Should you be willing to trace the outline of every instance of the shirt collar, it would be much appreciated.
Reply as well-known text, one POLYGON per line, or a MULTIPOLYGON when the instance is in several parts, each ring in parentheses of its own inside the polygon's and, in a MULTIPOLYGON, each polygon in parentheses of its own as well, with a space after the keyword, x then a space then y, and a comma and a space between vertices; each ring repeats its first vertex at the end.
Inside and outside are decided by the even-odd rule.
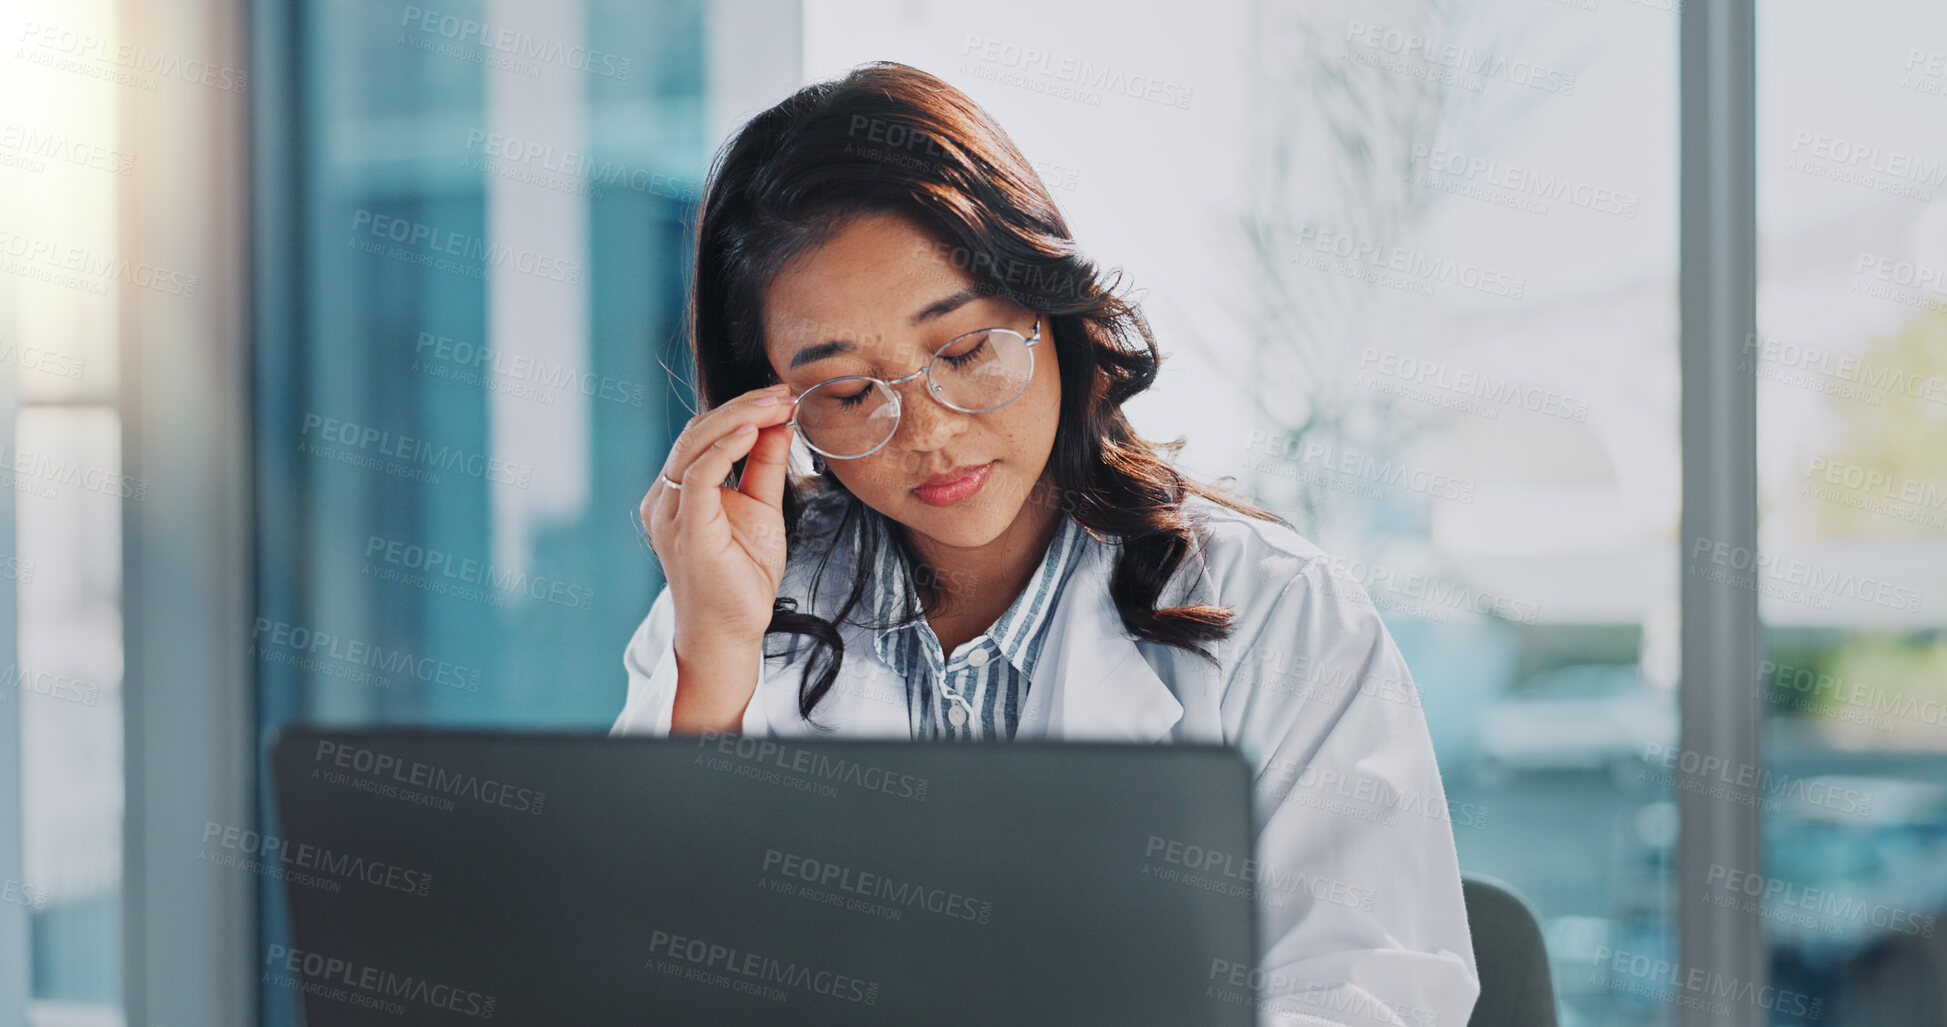
MULTIPOLYGON (((1109 587, 1117 556, 1115 543, 1081 532, 1081 553, 1064 588, 1066 597, 1049 616, 1050 624, 1014 740, 1061 739, 1152 743, 1169 736, 1186 712, 1172 690, 1190 683, 1167 684, 1138 642, 1127 634, 1109 587)), ((906 740, 912 731, 902 672, 882 655, 876 659, 846 660, 829 696, 814 715, 816 726, 838 726, 849 735, 906 740)), ((809 735, 818 730, 798 714, 802 670, 789 652, 779 660, 767 660, 742 727, 747 735, 809 735)), ((838 624, 849 652, 872 652, 872 631, 848 618, 838 624)), ((823 587, 829 602, 835 605, 850 583, 834 580, 823 587)), ((1165 670, 1176 683, 1182 671, 1166 661, 1165 670)), ((1160 602, 1184 603, 1168 588, 1160 602)), ((1201 568, 1189 574, 1192 582, 1203 579, 1201 568)))
POLYGON ((1063 586, 1081 551, 1082 528, 1070 517, 1064 514, 1059 518, 1057 530, 1036 570, 1022 592, 987 632, 1006 659, 1024 675, 1031 678, 1050 623, 1050 613, 1058 604, 1063 586))
MULTIPOLYGON (((1083 551, 1084 530, 1071 517, 1063 513, 1058 520, 1057 529, 1033 575, 1008 609, 984 632, 1014 668, 1031 679, 1046 637, 1051 612, 1058 606, 1062 589, 1083 551)), ((884 524, 873 524, 880 541, 871 571, 871 591, 875 598, 874 649, 890 665, 899 666, 897 638, 901 632, 918 632, 924 625, 922 620, 886 627, 906 610, 910 595, 907 576, 884 524)), ((868 529, 861 517, 856 542, 868 529)), ((870 519, 883 516, 869 512, 870 519)))

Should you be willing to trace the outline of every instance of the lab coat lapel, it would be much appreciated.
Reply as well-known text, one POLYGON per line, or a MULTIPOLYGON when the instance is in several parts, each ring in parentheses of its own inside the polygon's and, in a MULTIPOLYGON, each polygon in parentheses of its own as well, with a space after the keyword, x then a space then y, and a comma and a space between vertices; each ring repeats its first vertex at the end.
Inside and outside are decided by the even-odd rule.
POLYGON ((1108 588, 1114 552, 1110 545, 1090 536, 1052 617, 1017 731, 1016 740, 1047 739, 1153 742, 1164 738, 1181 719, 1184 709, 1173 692, 1153 670, 1123 626, 1108 588))
MULTIPOLYGON (((1169 686, 1156 674, 1123 627, 1109 591, 1114 548, 1090 536, 1053 612, 1015 738, 1153 742, 1164 739, 1183 716, 1183 708, 1169 686)), ((846 647, 845 658, 831 690, 813 711, 813 719, 845 736, 911 738, 903 680, 877 656, 869 630, 847 623, 840 628, 846 647)), ((768 724, 776 734, 807 735, 816 731, 797 713, 800 661, 766 661, 755 701, 764 701, 768 724)))
MULTIPOLYGON (((876 655, 871 631, 851 624, 840 625, 845 647, 844 658, 830 690, 812 711, 813 721, 846 736, 911 739, 904 681, 876 655)), ((816 731, 799 715, 798 696, 804 664, 800 659, 789 661, 768 661, 758 691, 767 704, 768 720, 778 734, 812 734, 816 731)))

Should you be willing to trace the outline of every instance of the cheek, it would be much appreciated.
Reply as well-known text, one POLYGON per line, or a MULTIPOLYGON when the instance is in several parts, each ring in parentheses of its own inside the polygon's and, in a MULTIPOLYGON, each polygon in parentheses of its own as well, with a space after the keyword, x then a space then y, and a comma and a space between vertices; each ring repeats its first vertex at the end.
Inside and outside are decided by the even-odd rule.
POLYGON ((1059 425, 1061 396, 1059 379, 1054 376, 1037 374, 1036 379, 1024 400, 1032 400, 1032 405, 1024 419, 1025 437, 1020 441, 1023 446, 1029 448, 1038 456, 1050 450, 1059 425))
POLYGON ((915 475, 917 466, 914 455, 892 443, 864 460, 847 462, 853 466, 840 468, 841 479, 850 491, 862 498, 877 497, 906 491, 905 483, 915 475))

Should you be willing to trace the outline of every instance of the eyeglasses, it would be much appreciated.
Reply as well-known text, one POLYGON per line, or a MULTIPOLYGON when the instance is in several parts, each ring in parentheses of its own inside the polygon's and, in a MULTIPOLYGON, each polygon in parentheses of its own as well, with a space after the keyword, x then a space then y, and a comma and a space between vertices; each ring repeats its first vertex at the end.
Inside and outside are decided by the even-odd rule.
POLYGON ((843 376, 819 383, 795 397, 791 425, 812 451, 833 459, 856 459, 875 453, 895 436, 901 413, 901 400, 893 387, 925 375, 928 394, 948 408, 965 413, 986 413, 1006 405, 1024 393, 1034 371, 1033 347, 1041 340, 1040 323, 1038 316, 1031 337, 1006 328, 982 329, 959 336, 940 347, 922 370, 891 381, 864 376, 843 376))

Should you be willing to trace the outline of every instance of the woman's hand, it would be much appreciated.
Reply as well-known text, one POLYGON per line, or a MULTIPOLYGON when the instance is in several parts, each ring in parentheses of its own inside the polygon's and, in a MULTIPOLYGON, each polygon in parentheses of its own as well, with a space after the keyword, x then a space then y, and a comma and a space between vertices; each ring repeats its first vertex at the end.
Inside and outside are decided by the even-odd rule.
POLYGON ((691 722, 706 725, 740 717, 754 684, 764 636, 782 580, 787 555, 782 504, 790 439, 791 398, 783 386, 750 391, 692 419, 677 439, 662 470, 642 500, 641 517, 670 587, 679 673, 678 704, 700 714, 691 722), (737 489, 721 486, 740 457, 747 460, 737 489), (671 488, 663 475, 683 485, 671 488))

